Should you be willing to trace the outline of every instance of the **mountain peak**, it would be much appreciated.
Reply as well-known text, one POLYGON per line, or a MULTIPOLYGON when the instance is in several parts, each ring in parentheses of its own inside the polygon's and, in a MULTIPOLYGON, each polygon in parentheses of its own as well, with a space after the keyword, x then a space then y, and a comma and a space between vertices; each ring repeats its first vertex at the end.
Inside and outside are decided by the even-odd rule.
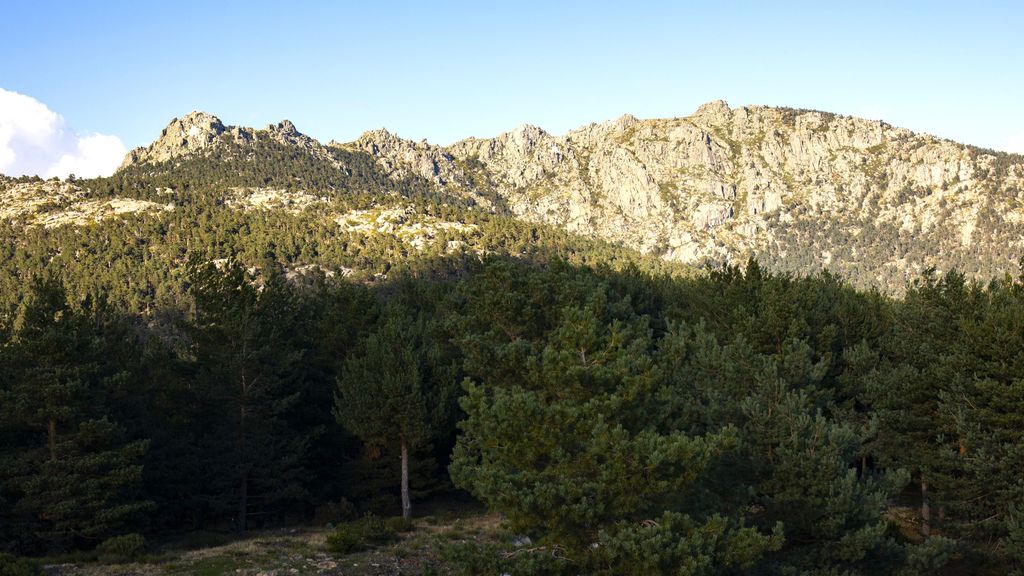
POLYGON ((524 154, 534 149, 541 141, 550 137, 548 133, 538 126, 524 123, 519 125, 506 135, 507 140, 513 144, 524 154))
POLYGON ((161 142, 167 146, 205 147, 227 129, 218 117, 201 111, 193 111, 179 119, 175 117, 162 132, 161 136, 155 144, 161 142))
POLYGON ((624 130, 633 126, 639 122, 639 119, 632 114, 626 113, 619 117, 606 123, 606 125, 609 125, 619 130, 624 130))
POLYGON ((171 159, 204 152, 227 140, 243 145, 251 145, 260 141, 272 140, 284 145, 300 147, 324 158, 329 157, 319 142, 299 132, 293 123, 286 119, 274 124, 269 124, 264 130, 235 126, 226 126, 217 116, 201 111, 193 111, 179 118, 172 119, 154 142, 147 146, 136 148, 128 153, 120 168, 122 169, 133 164, 148 162, 163 162, 171 159))
POLYGON ((731 110, 728 104, 725 100, 719 99, 705 103, 698 107, 693 116, 707 119, 711 121, 718 119, 728 118, 731 114, 731 110))
POLYGON ((516 137, 537 137, 543 135, 547 135, 547 132, 538 126, 527 123, 521 123, 512 130, 511 134, 516 137))
POLYGON ((266 128, 269 132, 287 136, 300 136, 301 134, 290 120, 285 119, 276 124, 271 124, 266 128))
POLYGON ((198 110, 193 110, 179 119, 177 118, 172 119, 171 124, 176 120, 183 122, 197 123, 206 122, 210 122, 221 123, 220 119, 216 116, 206 112, 198 110))
POLYGON ((398 136, 389 131, 385 128, 380 128, 366 131, 362 133, 356 141, 357 143, 376 142, 389 142, 401 140, 398 136))
MULTIPOLYGON (((286 119, 276 124, 272 124, 267 127, 266 132, 271 138, 282 144, 292 146, 296 146, 310 151, 324 148, 318 141, 298 131, 294 124, 289 120, 286 119)), ((249 130, 243 128, 242 131, 249 130)))
POLYGON ((146 147, 136 148, 128 153, 120 168, 136 163, 146 161, 159 162, 209 148, 217 138, 227 130, 225 126, 217 116, 201 111, 193 111, 180 118, 173 118, 153 143, 146 147))

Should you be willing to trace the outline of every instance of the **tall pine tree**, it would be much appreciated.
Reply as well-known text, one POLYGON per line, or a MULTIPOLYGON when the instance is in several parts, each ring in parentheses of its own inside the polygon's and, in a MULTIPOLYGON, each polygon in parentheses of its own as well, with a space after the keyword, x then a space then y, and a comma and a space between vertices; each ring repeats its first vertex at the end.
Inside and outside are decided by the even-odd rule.
POLYGON ((62 284, 54 279, 34 280, 19 310, 12 337, 4 352, 9 370, 0 391, 2 418, 13 433, 0 449, 0 469, 4 473, 2 494, 14 501, 14 523, 20 530, 23 547, 54 550, 96 546, 101 540, 133 526, 151 505, 139 497, 146 441, 128 439, 123 428, 107 417, 118 410, 110 403, 112 390, 128 377, 121 366, 111 364, 97 326, 100 320, 70 305, 62 284))
POLYGON ((303 476, 304 457, 317 431, 296 426, 292 414, 302 403, 304 392, 301 342, 293 289, 275 271, 267 269, 260 285, 239 262, 230 261, 221 267, 210 264, 194 267, 191 276, 195 310, 192 333, 201 408, 197 415, 201 429, 197 441, 200 449, 193 456, 205 466, 209 478, 206 488, 210 509, 216 514, 227 514, 233 507, 236 530, 246 531, 251 515, 274 515, 280 504, 304 497, 303 476))
POLYGON ((384 311, 377 327, 367 338, 363 347, 347 362, 338 382, 335 411, 338 422, 368 445, 383 448, 392 443, 397 443, 400 452, 401 470, 400 485, 402 513, 404 518, 411 518, 412 508, 409 486, 409 466, 410 450, 426 445, 435 439, 449 417, 455 385, 452 368, 436 364, 437 356, 431 353, 432 342, 423 340, 427 319, 402 306, 390 305, 384 311))

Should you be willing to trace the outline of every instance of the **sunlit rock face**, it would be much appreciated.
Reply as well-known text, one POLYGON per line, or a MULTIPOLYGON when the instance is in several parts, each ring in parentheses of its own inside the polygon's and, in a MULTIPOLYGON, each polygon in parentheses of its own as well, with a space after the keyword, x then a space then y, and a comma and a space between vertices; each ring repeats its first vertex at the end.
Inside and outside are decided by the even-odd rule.
POLYGON ((359 143, 396 173, 411 172, 434 178, 442 186, 471 194, 496 196, 503 207, 522 218, 554 224, 616 242, 675 261, 717 264, 742 261, 752 255, 797 272, 826 267, 852 275, 857 283, 896 285, 932 266, 943 269, 955 266, 979 277, 1014 269, 1024 246, 1022 198, 1024 157, 982 150, 874 121, 820 112, 758 106, 731 108, 721 100, 703 105, 686 118, 640 120, 628 115, 600 124, 590 124, 558 137, 528 124, 493 138, 464 140, 445 148, 402 143, 390 134, 377 143, 377 133, 366 133, 359 143))

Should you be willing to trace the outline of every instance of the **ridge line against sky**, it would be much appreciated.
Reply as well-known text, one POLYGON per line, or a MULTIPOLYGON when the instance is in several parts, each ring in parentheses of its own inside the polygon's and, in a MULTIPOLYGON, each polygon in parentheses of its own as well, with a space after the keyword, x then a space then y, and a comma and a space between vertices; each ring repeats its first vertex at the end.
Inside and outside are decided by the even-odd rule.
POLYGON ((819 2, 698 4, 674 2, 638 2, 628 6, 607 2, 399 2, 359 3, 296 2, 283 7, 271 2, 185 2, 159 4, 40 2, 10 4, 0 9, 0 88, 37 100, 57 117, 51 124, 26 128, 21 108, 0 101, 0 172, 5 172, 5 154, 26 157, 26 152, 12 144, 36 138, 34 169, 56 173, 75 166, 83 176, 93 165, 110 165, 118 150, 151 143, 170 119, 196 109, 215 114, 228 124, 262 127, 286 118, 317 140, 351 141, 364 131, 384 127, 404 138, 446 144, 470 136, 489 137, 529 122, 556 134, 628 113, 643 118, 687 116, 703 102, 721 98, 736 106, 752 104, 808 108, 873 119, 973 145, 1024 153, 1024 79, 1016 71, 1024 50, 1018 30, 1024 21, 1024 5, 996 2, 866 2, 842 6, 819 2))

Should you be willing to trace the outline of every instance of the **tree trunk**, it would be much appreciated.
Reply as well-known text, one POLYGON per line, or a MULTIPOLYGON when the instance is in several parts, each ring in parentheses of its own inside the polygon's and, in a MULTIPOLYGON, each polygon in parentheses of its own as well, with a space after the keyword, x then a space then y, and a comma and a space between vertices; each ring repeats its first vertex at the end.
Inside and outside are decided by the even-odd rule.
POLYGON ((407 520, 411 519, 411 502, 409 492, 408 452, 408 447, 404 435, 401 439, 401 488, 402 510, 403 518, 407 520))
POLYGON ((931 513, 928 498, 928 484, 926 480, 922 479, 921 482, 921 508, 920 512, 921 518, 921 532, 925 537, 930 536, 931 526, 930 527, 931 513))
POLYGON ((51 462, 56 460, 56 434, 57 436, 56 420, 51 418, 48 422, 48 444, 51 462))

